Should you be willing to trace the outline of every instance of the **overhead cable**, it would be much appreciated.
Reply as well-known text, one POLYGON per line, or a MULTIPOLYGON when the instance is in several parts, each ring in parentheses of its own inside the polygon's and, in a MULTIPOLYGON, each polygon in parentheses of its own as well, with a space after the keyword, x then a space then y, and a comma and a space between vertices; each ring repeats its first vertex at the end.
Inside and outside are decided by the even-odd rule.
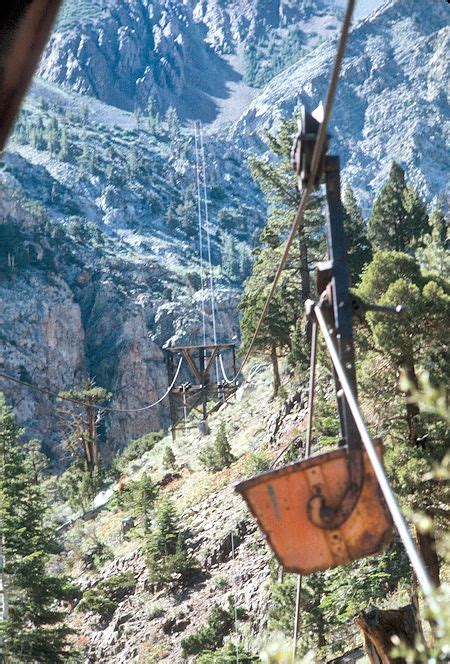
POLYGON ((270 304, 274 295, 280 278, 287 261, 291 247, 297 234, 305 212, 317 175, 321 158, 327 135, 328 126, 334 99, 339 78, 355 4, 355 0, 349 0, 347 6, 338 45, 325 103, 322 121, 320 125, 312 158, 310 176, 300 202, 292 228, 286 242, 282 256, 256 328, 239 370, 234 379, 241 373, 250 356, 254 345, 269 309, 270 304))
POLYGON ((203 255, 204 251, 203 246, 203 234, 202 211, 201 194, 200 171, 199 146, 199 139, 196 132, 199 130, 199 124, 197 121, 194 126, 195 157, 196 161, 196 174, 197 196, 197 207, 198 221, 199 243, 200 268, 202 315, 203 344, 206 345, 206 323, 205 300, 204 290, 205 286, 203 255))
POLYGON ((87 401, 64 395, 57 391, 30 383, 1 372, 0 377, 11 382, 21 385, 33 390, 64 401, 70 402, 82 407, 94 409, 117 414, 142 412, 150 409, 156 406, 166 398, 173 387, 180 371, 183 358, 180 359, 175 375, 172 382, 169 386, 166 391, 157 401, 141 407, 126 409, 120 409, 91 403, 87 401))

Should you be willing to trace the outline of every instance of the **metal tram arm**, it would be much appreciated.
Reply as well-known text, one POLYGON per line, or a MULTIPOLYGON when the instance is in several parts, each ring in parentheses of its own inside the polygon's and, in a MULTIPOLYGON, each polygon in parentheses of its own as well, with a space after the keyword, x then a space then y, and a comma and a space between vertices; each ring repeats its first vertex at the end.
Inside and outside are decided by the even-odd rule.
POLYGON ((415 546, 384 469, 366 427, 345 369, 338 354, 321 306, 309 301, 308 304, 322 332, 336 372, 345 395, 347 404, 351 411, 356 426, 374 471, 385 500, 419 583, 430 607, 434 609, 436 603, 432 595, 434 588, 421 558, 415 546))
MULTIPOLYGON (((349 381, 355 394, 357 390, 353 336, 353 319, 352 300, 349 288, 349 278, 340 187, 340 157, 327 155, 328 141, 327 136, 319 162, 320 168, 314 183, 317 187, 323 179, 325 182, 328 213, 327 217, 327 241, 329 261, 318 270, 318 289, 325 308, 327 323, 332 330, 336 350, 345 369, 349 381)), ((355 508, 360 496, 364 482, 364 467, 362 447, 360 436, 340 383, 338 376, 335 371, 336 396, 338 407, 342 445, 347 445, 347 478, 337 504, 329 505, 321 493, 312 497, 307 505, 310 521, 320 528, 331 530, 336 528, 346 521, 355 508)), ((304 187, 311 175, 311 162, 320 128, 320 123, 303 108, 300 134, 296 140, 293 151, 294 166, 299 178, 299 186, 304 187)), ((312 410, 312 395, 310 395, 310 410, 312 410)))

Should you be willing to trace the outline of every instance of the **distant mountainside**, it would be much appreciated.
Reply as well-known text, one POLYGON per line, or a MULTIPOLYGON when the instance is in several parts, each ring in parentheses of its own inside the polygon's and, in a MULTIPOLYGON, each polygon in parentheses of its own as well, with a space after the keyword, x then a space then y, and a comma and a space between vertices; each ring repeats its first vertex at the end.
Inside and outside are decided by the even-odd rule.
MULTIPOLYGON (((368 208, 386 177, 391 160, 396 159, 406 168, 408 176, 428 200, 443 193, 447 184, 449 123, 448 87, 449 67, 450 6, 446 0, 390 0, 351 31, 331 120, 330 130, 334 148, 340 155, 345 167, 345 177, 355 188, 363 205, 368 208)), ((234 136, 250 145, 255 143, 255 135, 261 135, 263 129, 276 126, 279 117, 291 117, 299 104, 306 104, 311 110, 325 97, 336 45, 331 41, 320 46, 271 81, 260 95, 253 100, 248 110, 235 126, 234 136)))
POLYGON ((247 100, 251 95, 247 87, 261 84, 297 58, 299 53, 335 32, 340 11, 323 0, 305 0, 299 3, 292 0, 243 0, 231 3, 221 0, 177 2, 170 0, 98 0, 94 4, 82 3, 77 13, 68 5, 64 6, 58 23, 43 58, 39 73, 43 78, 124 109, 145 108, 150 97, 163 112, 172 104, 183 118, 211 121, 216 118, 224 101, 233 97, 238 103, 241 95, 247 100))

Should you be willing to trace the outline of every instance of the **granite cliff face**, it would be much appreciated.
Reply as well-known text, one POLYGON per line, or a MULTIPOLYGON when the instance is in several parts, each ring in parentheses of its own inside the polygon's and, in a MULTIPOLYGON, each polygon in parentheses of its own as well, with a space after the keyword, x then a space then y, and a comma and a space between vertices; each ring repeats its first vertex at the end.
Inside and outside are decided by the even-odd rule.
MULTIPOLYGON (((448 100, 447 96, 449 29, 450 7, 444 0, 428 0, 418 3, 413 0, 391 0, 382 5, 377 11, 355 26, 350 35, 330 125, 334 149, 340 154, 344 167, 345 178, 355 189, 364 207, 369 208, 370 204, 386 177, 392 159, 397 159, 407 171, 409 177, 427 199, 442 194, 446 186, 446 177, 448 130, 448 100)), ((330 40, 271 81, 260 95, 256 97, 235 127, 235 137, 247 137, 249 144, 255 143, 255 136, 265 128, 276 126, 278 118, 291 116, 299 104, 305 104, 312 110, 325 98, 329 76, 334 58, 336 44, 330 40)))
MULTIPOLYGON (((163 346, 197 343, 201 336, 201 293, 191 293, 179 275, 155 261, 144 259, 139 254, 113 255, 108 258, 59 231, 57 222, 43 221, 26 209, 27 203, 5 185, 12 180, 4 173, 0 204, 2 249, 0 253, 1 346, 0 371, 35 385, 57 391, 84 387, 90 378, 114 394, 108 406, 121 410, 133 409, 157 400, 167 389, 167 376, 163 346), (55 240, 60 249, 52 260, 55 240), (178 292, 175 301, 171 301, 173 292, 178 292)), ((29 436, 43 440, 45 450, 59 461, 65 456, 60 444, 65 431, 56 400, 29 388, 0 379, 1 388, 29 436)), ((169 420, 168 404, 164 402, 154 408, 138 413, 109 413, 105 418, 103 440, 108 442, 103 452, 107 460, 113 450, 146 433, 167 427, 169 420)), ((216 303, 216 316, 220 338, 225 340, 236 338, 239 330, 237 313, 238 295, 234 289, 220 287, 216 303)), ((206 334, 212 338, 209 326, 206 334)))
POLYGON ((244 69, 243 56, 247 43, 266 39, 273 33, 282 32, 294 24, 299 26, 306 44, 313 44, 336 30, 338 12, 322 0, 316 0, 306 8, 291 0, 263 2, 245 0, 229 3, 219 0, 176 2, 169 0, 115 0, 104 4, 104 10, 96 14, 89 12, 83 19, 60 23, 50 41, 39 69, 39 76, 123 109, 145 108, 150 97, 162 112, 173 104, 183 118, 211 121, 217 117, 223 102, 233 96, 239 107, 239 94, 250 94, 245 86, 236 86, 241 81, 244 69))

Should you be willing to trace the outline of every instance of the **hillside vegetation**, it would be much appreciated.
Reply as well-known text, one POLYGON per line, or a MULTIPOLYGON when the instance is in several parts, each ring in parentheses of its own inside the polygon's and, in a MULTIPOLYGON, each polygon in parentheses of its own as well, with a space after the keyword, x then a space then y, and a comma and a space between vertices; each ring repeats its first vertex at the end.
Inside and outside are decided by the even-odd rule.
MULTIPOLYGON (((443 0, 389 0, 351 31, 330 125, 330 154, 341 156, 342 210, 351 295, 358 403, 370 435, 379 441, 386 473, 435 591, 429 606, 396 529, 384 551, 302 577, 297 642, 293 644, 299 576, 283 570, 235 485, 243 480, 305 459, 309 396, 313 396, 312 454, 323 454, 342 447, 345 430, 336 401, 342 398, 324 340, 319 336, 314 393, 309 395, 312 326, 306 310, 313 299, 328 314, 329 295, 316 280, 316 267, 330 256, 325 188, 314 189, 263 321, 261 317, 302 197, 291 163, 291 146, 298 129, 300 101, 314 109, 325 96, 343 4, 321 0, 253 1, 100 0, 63 5, 56 28, 0 163, 0 655, 7 664, 162 664, 314 664, 434 664, 449 661, 448 409, 450 270, 445 168, 445 92, 449 5, 443 0), (239 373, 233 377, 230 358, 210 358, 210 382, 175 357, 177 395, 169 402, 170 349, 216 342, 236 345, 239 373), (205 421, 190 411, 186 395, 204 389, 210 411, 205 421), (205 169, 195 144, 204 141, 205 169), (225 390, 237 378, 234 394, 225 390), (181 416, 173 431, 173 413, 181 416)), ((305 509, 310 523, 322 519, 327 542, 339 541, 341 531, 330 527, 330 505, 321 483, 311 479, 316 494, 305 509)), ((271 485, 265 499, 279 522, 280 503, 271 485)), ((297 526, 289 535, 300 547, 306 531, 297 526)), ((380 492, 374 496, 381 513, 385 506, 380 492)), ((299 508, 292 496, 281 508, 299 508)))

